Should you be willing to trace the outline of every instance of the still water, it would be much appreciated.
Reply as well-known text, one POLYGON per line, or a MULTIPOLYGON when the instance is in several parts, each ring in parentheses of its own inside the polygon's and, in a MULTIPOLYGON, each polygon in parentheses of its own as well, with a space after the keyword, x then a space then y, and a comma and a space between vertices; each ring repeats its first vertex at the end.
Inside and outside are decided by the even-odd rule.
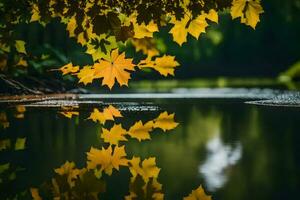
POLYGON ((298 108, 268 107, 244 104, 242 100, 219 99, 201 100, 174 99, 168 100, 157 99, 146 101, 133 101, 129 100, 86 103, 75 105, 49 107, 10 105, 1 108, 0 159, 0 199, 104 199, 110 200, 125 199, 199 199, 228 200, 298 199, 300 184, 300 113, 298 108))

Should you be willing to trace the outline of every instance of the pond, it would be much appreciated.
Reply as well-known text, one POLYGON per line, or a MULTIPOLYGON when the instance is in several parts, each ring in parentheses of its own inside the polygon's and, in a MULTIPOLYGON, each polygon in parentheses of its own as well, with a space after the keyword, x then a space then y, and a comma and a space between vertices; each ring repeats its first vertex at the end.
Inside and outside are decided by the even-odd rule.
POLYGON ((136 94, 122 96, 89 95, 83 96, 75 101, 52 101, 16 104, 2 104, 0 118, 1 123, 0 146, 0 189, 1 199, 32 199, 31 194, 36 199, 50 199, 57 197, 64 199, 121 199, 182 199, 191 195, 189 199, 194 199, 192 191, 200 187, 214 200, 236 200, 297 199, 300 182, 300 134, 300 115, 299 108, 259 106, 243 103, 248 100, 260 99, 273 94, 257 92, 252 96, 244 91, 229 92, 227 96, 219 91, 210 93, 199 92, 195 96, 188 93, 184 96, 162 94, 156 98, 150 94, 140 96, 136 94))

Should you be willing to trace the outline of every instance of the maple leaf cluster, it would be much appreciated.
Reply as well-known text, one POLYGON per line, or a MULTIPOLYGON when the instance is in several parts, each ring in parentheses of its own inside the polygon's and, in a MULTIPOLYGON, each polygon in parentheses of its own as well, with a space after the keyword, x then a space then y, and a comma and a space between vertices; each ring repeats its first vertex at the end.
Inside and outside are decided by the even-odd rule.
POLYGON ((131 72, 148 67, 159 72, 162 76, 174 75, 174 69, 179 65, 174 56, 162 54, 157 46, 154 34, 158 32, 164 27, 170 27, 169 31, 174 41, 180 46, 187 41, 188 34, 197 39, 201 33, 205 33, 207 28, 211 22, 218 23, 219 19, 219 13, 229 10, 233 19, 240 18, 240 22, 255 28, 260 19, 260 15, 264 12, 260 0, 199 0, 195 1, 187 0, 167 0, 163 1, 135 0, 128 1, 120 0, 113 1, 103 0, 88 1, 84 0, 52 0, 40 1, 30 0, 26 1, 12 0, 3 0, 0 10, 7 12, 0 24, 0 69, 5 70, 10 59, 5 55, 11 52, 19 54, 17 62, 9 65, 26 67, 28 59, 25 41, 15 39, 13 34, 18 24, 38 22, 44 26, 53 19, 57 19, 64 25, 70 37, 76 39, 91 57, 93 61, 93 65, 75 66, 70 62, 59 69, 63 75, 74 75, 79 79, 79 83, 88 84, 100 78, 101 85, 105 85, 112 89, 116 82, 127 87, 131 72), (137 52, 141 51, 147 58, 133 63, 133 58, 125 58, 125 52, 121 53, 120 47, 132 45, 137 52))

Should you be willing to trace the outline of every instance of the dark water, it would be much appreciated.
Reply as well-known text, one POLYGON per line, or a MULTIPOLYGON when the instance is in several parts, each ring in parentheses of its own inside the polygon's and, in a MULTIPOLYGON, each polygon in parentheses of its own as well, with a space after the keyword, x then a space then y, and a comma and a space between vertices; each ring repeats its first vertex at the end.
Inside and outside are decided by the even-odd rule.
POLYGON ((143 102, 112 102, 105 104, 80 105, 79 108, 49 108, 27 107, 25 113, 22 107, 9 106, 2 109, 0 120, 2 125, 0 136, 0 189, 1 199, 32 199, 31 192, 48 200, 59 196, 63 199, 93 199, 97 196, 101 199, 135 199, 182 199, 201 185, 207 194, 212 196, 213 200, 255 200, 297 199, 300 186, 300 113, 298 108, 265 107, 245 104, 238 100, 187 100, 174 99, 143 102), (136 134, 146 133, 150 139, 140 141, 118 129, 112 133, 121 140, 111 144, 103 139, 104 129, 108 130, 117 125, 128 131, 139 120, 145 125, 149 121, 148 128, 140 128, 136 134), (115 117, 115 121, 109 120, 103 124, 87 119, 96 107, 101 112, 110 104, 119 109, 123 117, 115 117), (117 156, 112 160, 103 154, 94 154, 93 159, 86 154, 91 151, 92 146, 96 152, 112 149, 111 156, 123 147, 127 155, 118 160, 117 156), (58 168, 67 162, 74 162, 74 167, 65 165, 65 171, 54 172, 58 168), (74 112, 72 118, 68 118, 61 114, 61 112, 74 112), (134 169, 133 158, 142 160, 134 169), (91 159, 95 160, 96 166, 91 166, 91 159), (119 170, 115 169, 122 161, 119 170), (108 174, 111 166, 112 174, 108 174))

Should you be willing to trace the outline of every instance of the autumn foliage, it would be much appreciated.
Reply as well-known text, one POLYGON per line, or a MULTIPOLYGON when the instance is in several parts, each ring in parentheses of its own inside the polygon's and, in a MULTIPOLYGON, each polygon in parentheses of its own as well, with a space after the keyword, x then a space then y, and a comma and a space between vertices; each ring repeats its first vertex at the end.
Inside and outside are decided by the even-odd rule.
POLYGON ((230 12, 232 19, 238 18, 240 22, 250 26, 254 29, 260 20, 260 15, 264 12, 260 0, 199 0, 195 1, 185 0, 165 0, 161 1, 139 0, 126 1, 122 0, 111 1, 107 0, 80 0, 76 1, 70 0, 30 0, 26 1, 14 0, 4 0, 0 5, 0 11, 6 13, 0 21, 1 70, 5 70, 8 66, 28 66, 28 62, 31 58, 27 55, 26 42, 13 37, 18 24, 37 22, 44 25, 57 18, 65 26, 70 38, 75 38, 78 43, 86 50, 86 54, 91 56, 93 63, 82 66, 73 66, 72 61, 59 68, 63 75, 71 75, 78 78, 78 82, 86 85, 96 81, 111 89, 116 83, 127 86, 133 72, 147 68, 153 69, 163 76, 174 75, 174 71, 179 65, 174 56, 161 53, 157 46, 154 34, 160 31, 163 27, 167 27, 174 42, 180 46, 187 42, 188 34, 197 39, 204 33, 210 24, 219 22, 219 16, 230 12), (137 52, 142 52, 144 57, 138 60, 126 57, 123 46, 132 45, 137 52), (8 54, 18 54, 18 59, 10 64, 8 58, 8 54))

